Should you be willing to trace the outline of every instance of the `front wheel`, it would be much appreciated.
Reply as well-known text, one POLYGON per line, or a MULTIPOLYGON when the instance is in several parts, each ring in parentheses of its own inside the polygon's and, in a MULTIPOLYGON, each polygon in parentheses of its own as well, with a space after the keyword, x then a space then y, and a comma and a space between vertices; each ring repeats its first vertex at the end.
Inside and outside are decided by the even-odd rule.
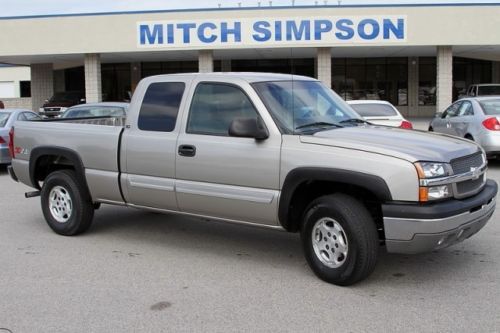
POLYGON ((373 271, 377 261, 379 245, 378 235, 374 221, 365 206, 353 197, 340 193, 321 197, 313 201, 308 207, 304 215, 301 233, 301 238, 306 259, 310 267, 318 277, 327 282, 338 285, 345 286, 353 284, 368 277, 373 271))
POLYGON ((88 229, 92 223, 94 212, 94 207, 87 189, 77 181, 76 174, 71 170, 60 170, 49 174, 45 180, 41 192, 41 204, 43 213, 47 223, 52 230, 58 234, 67 236, 76 235, 82 233, 88 229))

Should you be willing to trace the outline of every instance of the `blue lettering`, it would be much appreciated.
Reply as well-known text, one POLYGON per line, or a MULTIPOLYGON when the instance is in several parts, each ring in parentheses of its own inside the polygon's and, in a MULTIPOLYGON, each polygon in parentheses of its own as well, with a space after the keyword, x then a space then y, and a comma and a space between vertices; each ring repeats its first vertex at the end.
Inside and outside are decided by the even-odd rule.
POLYGON ((306 40, 310 40, 310 23, 309 19, 304 21, 300 21, 300 23, 299 27, 297 27, 297 23, 294 21, 286 21, 286 40, 290 41, 293 40, 302 40, 303 38, 306 40))
POLYGON ((348 40, 353 38, 354 34, 354 29, 352 28, 353 22, 352 20, 348 19, 341 19, 336 22, 336 29, 340 32, 336 32, 335 35, 339 40, 348 40))
POLYGON ((314 23, 314 30, 315 40, 321 40, 322 38, 322 34, 331 31, 333 27, 332 22, 328 20, 315 20, 314 23))
POLYGON ((177 28, 183 30, 183 42, 186 43, 190 43, 190 30, 196 27, 197 26, 193 23, 179 23, 181 24, 177 24, 177 28))
POLYGON ((199 25, 197 35, 198 33, 198 38, 201 42, 206 43, 210 43, 214 42, 217 38, 217 36, 216 35, 212 33, 212 34, 208 36, 205 33, 207 28, 208 29, 214 30, 217 28, 215 24, 211 23, 203 23, 199 25))
POLYGON ((139 26, 140 34, 140 44, 142 45, 146 44, 146 38, 147 40, 147 44, 163 44, 163 26, 160 24, 157 24, 153 25, 153 31, 150 30, 150 26, 148 25, 141 25, 139 26))
POLYGON ((389 19, 384 19, 383 22, 383 38, 386 39, 390 39, 390 33, 392 32, 394 36, 398 39, 404 39, 404 19, 398 19, 397 22, 397 26, 395 26, 393 22, 389 19))
POLYGON ((372 40, 376 38, 379 34, 380 29, 379 25, 377 21, 373 19, 365 19, 361 21, 360 22, 358 26, 358 33, 361 38, 367 40, 372 40), (366 30, 366 26, 371 24, 372 28, 372 32, 367 34, 366 30))
POLYGON ((281 21, 275 21, 275 41, 281 41, 282 39, 282 34, 281 21))
POLYGON ((270 23, 266 21, 258 21, 253 24, 253 29, 255 32, 252 36, 255 41, 262 42, 269 41, 272 35, 271 31, 268 28, 270 27, 270 23))
POLYGON ((174 42, 174 25, 172 24, 167 24, 167 43, 169 44, 173 44, 174 42))
POLYGON ((228 29, 228 24, 226 22, 222 22, 221 25, 221 41, 223 42, 227 42, 228 40, 228 35, 230 34, 234 35, 234 41, 237 42, 241 42, 241 22, 235 22, 234 24, 234 28, 230 29, 229 27, 228 29))

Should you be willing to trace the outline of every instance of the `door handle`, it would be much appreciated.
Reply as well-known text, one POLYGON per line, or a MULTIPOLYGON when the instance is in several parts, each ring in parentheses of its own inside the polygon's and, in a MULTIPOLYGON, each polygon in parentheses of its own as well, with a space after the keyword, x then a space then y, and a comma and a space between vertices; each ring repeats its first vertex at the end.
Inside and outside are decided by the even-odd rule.
POLYGON ((191 157, 195 156, 196 152, 196 147, 192 145, 180 145, 178 149, 178 153, 180 156, 191 157))

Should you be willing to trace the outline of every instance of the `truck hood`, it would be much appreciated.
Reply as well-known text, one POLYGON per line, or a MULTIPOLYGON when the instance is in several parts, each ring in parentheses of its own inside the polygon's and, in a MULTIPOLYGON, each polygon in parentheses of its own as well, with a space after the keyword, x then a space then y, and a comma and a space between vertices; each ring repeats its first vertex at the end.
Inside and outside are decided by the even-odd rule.
POLYGON ((355 127, 348 127, 318 132, 310 136, 300 136, 301 143, 323 145, 352 149, 381 154, 403 159, 411 162, 420 161, 448 162, 452 159, 472 154, 481 149, 474 143, 466 140, 445 135, 420 131, 394 128, 382 126, 359 126, 355 127))

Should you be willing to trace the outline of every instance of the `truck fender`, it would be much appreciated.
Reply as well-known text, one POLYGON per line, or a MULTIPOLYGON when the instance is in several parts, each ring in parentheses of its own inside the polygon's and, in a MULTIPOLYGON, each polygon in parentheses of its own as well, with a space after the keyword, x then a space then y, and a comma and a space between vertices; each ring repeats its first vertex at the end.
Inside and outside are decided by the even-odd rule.
POLYGON ((301 167, 292 170, 288 173, 283 184, 280 197, 278 212, 278 217, 281 224, 286 230, 292 231, 296 231, 299 216, 291 216, 291 204, 295 193, 299 186, 306 183, 314 181, 325 182, 333 182, 348 185, 353 185, 372 193, 381 202, 387 202, 393 200, 390 191, 385 181, 380 177, 374 175, 348 170, 331 168, 305 167, 301 167))

